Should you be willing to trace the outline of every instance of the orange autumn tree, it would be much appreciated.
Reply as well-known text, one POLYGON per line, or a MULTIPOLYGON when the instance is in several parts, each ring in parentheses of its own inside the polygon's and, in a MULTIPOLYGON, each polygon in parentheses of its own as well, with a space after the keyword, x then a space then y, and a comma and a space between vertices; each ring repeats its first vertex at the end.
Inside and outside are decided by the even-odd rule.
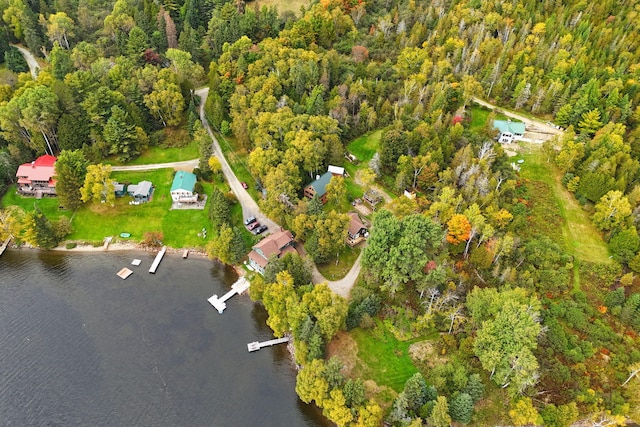
POLYGON ((448 228, 448 232, 446 238, 449 243, 456 245, 460 243, 468 240, 470 236, 471 226, 470 222, 465 215, 461 214, 454 214, 451 218, 447 223, 448 228))

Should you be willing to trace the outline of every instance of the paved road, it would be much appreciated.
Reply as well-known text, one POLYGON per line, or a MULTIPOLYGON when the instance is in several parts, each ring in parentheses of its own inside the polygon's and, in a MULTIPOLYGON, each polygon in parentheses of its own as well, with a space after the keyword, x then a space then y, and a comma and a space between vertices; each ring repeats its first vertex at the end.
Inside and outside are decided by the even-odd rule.
POLYGON ((30 69, 33 79, 37 79, 37 74, 40 67, 37 61, 31 52, 21 46, 14 44, 10 45, 17 48, 25 59, 30 69))
POLYGON ((117 166, 112 166, 112 171, 140 171, 161 169, 168 168, 172 168, 180 170, 186 170, 191 171, 200 164, 198 159, 193 159, 193 160, 174 162, 153 164, 141 165, 117 166))
POLYGON ((523 122, 528 126, 532 126, 541 132, 550 134, 559 135, 563 133, 563 131, 547 124, 546 122, 533 118, 523 116, 519 114, 505 110, 498 106, 489 103, 485 101, 475 97, 471 98, 478 104, 493 110, 494 109, 499 109, 506 116, 514 118, 523 122))

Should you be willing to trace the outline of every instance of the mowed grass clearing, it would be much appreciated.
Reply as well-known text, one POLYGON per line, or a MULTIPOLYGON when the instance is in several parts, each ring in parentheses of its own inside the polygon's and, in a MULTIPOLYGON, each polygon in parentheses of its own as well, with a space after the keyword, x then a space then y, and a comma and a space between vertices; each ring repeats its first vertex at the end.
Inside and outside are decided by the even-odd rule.
MULTIPOLYGON (((521 166, 521 177, 542 182, 548 185, 551 190, 548 197, 554 197, 557 208, 557 213, 563 220, 561 224, 561 232, 562 238, 559 242, 569 253, 580 260, 596 263, 610 263, 608 249, 600 233, 593 224, 588 214, 579 204, 573 195, 561 183, 561 173, 552 163, 547 161, 540 145, 525 144, 526 152, 513 158, 516 159, 522 158, 524 162, 521 166)), ((536 197, 541 194, 534 193, 532 196, 536 197)))
POLYGON ((270 7, 276 7, 278 11, 279 15, 281 15, 285 12, 289 12, 293 13, 297 16, 300 16, 301 6, 308 8, 311 3, 309 0, 263 0, 259 1, 255 1, 247 2, 246 8, 253 8, 257 4, 261 8, 265 6, 270 7))
MULTIPOLYGON (((17 195, 13 189, 6 194, 2 201, 3 206, 15 205, 31 212, 36 206, 51 220, 57 220, 64 216, 71 218, 74 231, 66 239, 98 243, 108 236, 114 236, 117 241, 121 232, 131 233, 130 241, 143 241, 145 232, 162 232, 164 236, 164 244, 175 248, 188 247, 204 247, 213 236, 210 232, 205 239, 198 235, 204 227, 210 231, 211 226, 208 219, 207 210, 170 210, 171 200, 169 192, 174 174, 173 168, 141 172, 114 172, 111 177, 119 182, 136 183, 143 180, 151 181, 155 188, 151 202, 130 206, 129 201, 133 199, 128 196, 116 199, 115 206, 97 203, 87 204, 74 213, 59 208, 59 202, 57 198, 36 199, 17 195)), ((205 195, 211 193, 212 185, 208 183, 203 183, 205 195)))
POLYGON ((365 330, 358 328, 348 332, 356 342, 358 347, 357 360, 355 368, 355 373, 357 377, 374 380, 380 386, 387 386, 398 392, 402 391, 406 380, 418 371, 411 359, 408 352, 409 346, 417 340, 405 341, 399 341, 394 336, 384 325, 381 321, 377 321, 374 330, 365 330))

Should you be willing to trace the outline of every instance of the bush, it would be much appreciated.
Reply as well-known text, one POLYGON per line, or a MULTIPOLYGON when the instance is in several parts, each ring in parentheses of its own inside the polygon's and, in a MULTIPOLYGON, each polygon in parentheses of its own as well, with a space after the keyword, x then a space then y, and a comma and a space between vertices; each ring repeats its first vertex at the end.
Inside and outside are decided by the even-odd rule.
POLYGON ((75 242, 69 242, 67 244, 66 242, 65 248, 71 250, 69 249, 74 249, 77 245, 77 243, 75 242))

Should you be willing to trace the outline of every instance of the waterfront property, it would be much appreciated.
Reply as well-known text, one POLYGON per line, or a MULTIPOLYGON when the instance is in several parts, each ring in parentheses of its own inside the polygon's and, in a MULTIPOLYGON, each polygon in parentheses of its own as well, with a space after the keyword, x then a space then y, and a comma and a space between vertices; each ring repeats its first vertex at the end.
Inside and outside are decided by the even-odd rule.
POLYGON ((318 176, 317 179, 304 188, 304 196, 310 199, 317 195, 321 200, 324 205, 327 201, 326 187, 329 183, 333 175, 332 173, 328 171, 323 174, 322 176, 318 176))
POLYGON ((503 143, 509 144, 516 140, 522 140, 525 132, 525 124, 521 122, 514 122, 510 120, 494 120, 493 127, 499 131, 498 142, 503 143))
POLYGON ((135 202, 139 203, 148 202, 150 199, 154 189, 153 184, 149 181, 140 181, 137 185, 133 184, 128 185, 127 189, 127 193, 133 197, 135 202))
POLYGON ((43 155, 31 162, 20 165, 16 173, 17 183, 17 192, 22 195, 32 195, 37 198, 41 198, 45 195, 52 196, 56 196, 55 183, 55 167, 56 157, 49 155, 43 155))
POLYGON ((278 258, 289 252, 296 253, 295 244, 292 233, 287 230, 282 230, 268 236, 254 246, 248 256, 250 265, 253 269, 263 275, 269 260, 273 257, 278 258))
POLYGON ((197 178, 195 174, 185 171, 178 171, 175 175, 170 192, 173 202, 186 203, 196 203, 198 199, 198 194, 194 191, 197 178))
POLYGON ((114 186, 114 192, 116 197, 122 197, 127 194, 126 187, 126 185, 115 181, 113 182, 114 186))

